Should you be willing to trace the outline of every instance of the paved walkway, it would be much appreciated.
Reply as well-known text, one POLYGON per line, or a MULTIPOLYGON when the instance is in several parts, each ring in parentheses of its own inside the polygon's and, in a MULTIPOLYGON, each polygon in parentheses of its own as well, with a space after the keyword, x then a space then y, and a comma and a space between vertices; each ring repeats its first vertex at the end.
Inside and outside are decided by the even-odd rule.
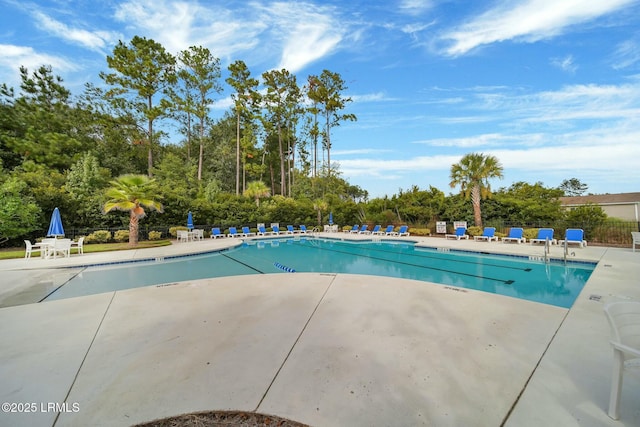
MULTIPOLYGON (((57 267, 110 261, 158 257, 220 248, 239 242, 219 239, 145 250, 75 256, 69 259, 0 261, 0 397, 0 401, 16 403, 15 409, 31 409, 30 413, 0 413, 0 426, 123 426, 188 412, 231 409, 273 414, 316 426, 463 426, 640 426, 640 376, 626 376, 622 396, 620 422, 606 417, 612 356, 602 304, 614 300, 640 300, 640 254, 627 249, 594 247, 571 250, 570 258, 600 262, 571 310, 470 290, 387 277, 305 273, 231 277, 183 282, 169 286, 154 286, 35 304, 76 270, 57 267)), ((409 237, 423 245, 539 256, 543 248, 524 245, 409 237)), ((561 248, 552 248, 551 256, 562 257, 561 248)), ((361 238, 334 234, 334 238, 361 238)))

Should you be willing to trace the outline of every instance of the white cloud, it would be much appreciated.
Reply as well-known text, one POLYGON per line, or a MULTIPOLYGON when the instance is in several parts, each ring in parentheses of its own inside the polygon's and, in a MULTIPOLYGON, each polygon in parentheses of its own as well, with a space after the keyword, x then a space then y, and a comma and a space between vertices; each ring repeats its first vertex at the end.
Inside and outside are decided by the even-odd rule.
POLYGON ((66 24, 52 18, 39 11, 35 11, 33 14, 39 26, 45 31, 63 40, 69 41, 95 51, 103 53, 109 45, 118 39, 118 35, 114 33, 106 31, 96 31, 92 32, 83 29, 73 28, 66 24))
POLYGON ((398 9, 403 13, 411 15, 418 15, 430 9, 434 6, 433 0, 402 0, 398 6, 398 9))
POLYGON ((75 62, 70 61, 64 58, 57 56, 40 53, 29 47, 12 45, 0 44, 0 51, 3 53, 0 56, 0 67, 10 70, 11 74, 15 75, 15 82, 7 81, 8 85, 13 86, 18 80, 18 74, 19 66, 23 66, 33 71, 43 65, 51 65, 55 72, 64 71, 76 71, 78 68, 75 62))
POLYGON ((119 5, 115 17, 137 31, 142 32, 165 46, 170 52, 175 53, 192 45, 203 45, 209 47, 215 56, 232 61, 241 56, 250 56, 254 62, 272 63, 269 68, 285 68, 294 73, 311 63, 334 52, 343 40, 347 25, 338 20, 335 9, 302 2, 249 2, 244 7, 233 10, 211 3, 192 3, 167 0, 130 0, 119 5))
POLYGON ((503 3, 445 34, 441 38, 447 46, 443 52, 450 56, 457 56, 465 54, 474 49, 481 46, 508 40, 514 40, 522 42, 533 42, 557 36, 573 25, 585 23, 634 3, 635 0, 614 0, 604 1, 582 0, 523 0, 514 2, 503 3))
POLYGON ((613 68, 617 70, 630 67, 640 62, 640 37, 624 41, 617 46, 613 54, 613 68))
POLYGON ((571 74, 574 74, 578 68, 574 61, 573 55, 568 55, 560 58, 552 58, 551 61, 552 65, 556 66, 562 70, 571 74))

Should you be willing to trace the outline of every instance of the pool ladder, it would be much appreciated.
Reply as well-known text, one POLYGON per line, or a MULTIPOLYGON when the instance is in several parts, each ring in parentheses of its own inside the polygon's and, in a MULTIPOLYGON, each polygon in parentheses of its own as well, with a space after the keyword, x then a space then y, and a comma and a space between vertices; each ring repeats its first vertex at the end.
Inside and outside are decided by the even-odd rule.
POLYGON ((548 237, 547 237, 545 241, 544 250, 544 259, 545 263, 549 263, 549 259, 548 255, 550 251, 550 241, 548 237))

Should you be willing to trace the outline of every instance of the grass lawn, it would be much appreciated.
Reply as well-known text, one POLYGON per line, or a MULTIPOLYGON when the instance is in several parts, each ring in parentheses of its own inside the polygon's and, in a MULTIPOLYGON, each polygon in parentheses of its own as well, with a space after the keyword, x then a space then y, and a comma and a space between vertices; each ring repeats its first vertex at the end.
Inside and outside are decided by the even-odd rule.
MULTIPOLYGON (((127 242, 122 243, 89 244, 83 244, 83 249, 85 253, 89 253, 113 251, 132 249, 127 242)), ((0 249, 0 260, 4 259, 21 258, 25 256, 25 248, 17 248, 6 248, 0 249)), ((171 241, 167 239, 164 240, 140 241, 134 249, 140 249, 157 247, 170 245, 171 241)))

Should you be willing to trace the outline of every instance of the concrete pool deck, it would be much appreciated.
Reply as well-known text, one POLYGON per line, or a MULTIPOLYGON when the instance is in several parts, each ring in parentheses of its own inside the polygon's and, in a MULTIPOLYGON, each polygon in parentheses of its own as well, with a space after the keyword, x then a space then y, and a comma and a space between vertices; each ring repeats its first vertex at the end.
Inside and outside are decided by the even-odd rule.
MULTIPOLYGON (((0 426, 43 426, 128 425, 189 412, 230 409, 271 414, 316 426, 413 426, 417 425, 524 426, 640 426, 640 375, 625 375, 619 422, 607 416, 612 357, 603 305, 614 300, 640 300, 640 255, 629 248, 570 248, 570 259, 600 262, 570 310, 477 291, 388 277, 301 273, 228 277, 160 285, 35 304, 80 269, 58 267, 169 256, 220 249, 240 242, 230 239, 217 239, 150 249, 84 255, 54 260, 29 259, 0 261, 0 400, 35 410, 30 413, 0 412, 0 426)), ((536 256, 544 255, 540 246, 450 240, 409 236, 401 238, 426 246, 536 256)), ((331 238, 359 239, 367 237, 337 233, 324 235, 331 238)), ((551 247, 551 257, 562 258, 562 248, 551 247)))

